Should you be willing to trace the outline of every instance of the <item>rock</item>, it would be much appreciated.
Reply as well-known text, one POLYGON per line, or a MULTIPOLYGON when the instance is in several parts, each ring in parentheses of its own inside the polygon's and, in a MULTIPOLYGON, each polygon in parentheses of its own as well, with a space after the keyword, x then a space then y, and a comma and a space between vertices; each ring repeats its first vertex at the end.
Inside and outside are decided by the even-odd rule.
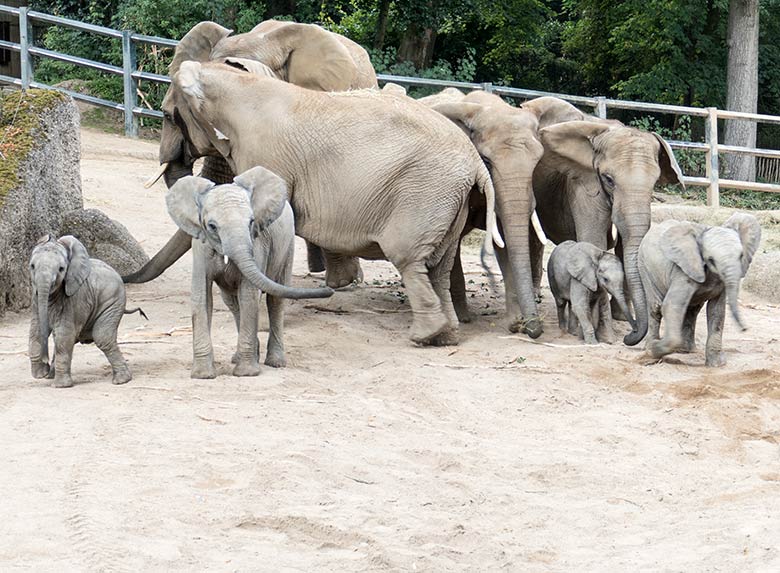
POLYGON ((31 250, 38 238, 47 233, 58 235, 64 214, 83 207, 79 163, 80 157, 78 112, 72 99, 59 92, 31 89, 24 93, 18 90, 0 93, 0 151, 3 155, 0 165, 0 315, 9 310, 19 310, 30 305, 30 290, 28 264, 31 250))
POLYGON ((79 209, 69 212, 64 216, 59 234, 64 235, 69 234, 78 238, 87 249, 91 257, 99 259, 110 265, 121 275, 129 274, 148 262, 149 258, 125 226, 109 217, 97 209, 79 209))

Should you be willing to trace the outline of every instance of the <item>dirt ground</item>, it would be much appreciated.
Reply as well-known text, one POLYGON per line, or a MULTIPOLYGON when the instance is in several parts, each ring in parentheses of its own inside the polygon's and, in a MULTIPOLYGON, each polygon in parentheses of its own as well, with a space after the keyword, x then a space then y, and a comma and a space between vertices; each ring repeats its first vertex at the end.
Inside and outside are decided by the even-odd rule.
MULTIPOLYGON (((232 378, 229 360, 235 340, 233 320, 217 295, 213 331, 219 376, 216 380, 190 380, 189 255, 156 282, 128 287, 129 306, 141 305, 151 320, 126 316, 119 336, 136 378, 125 386, 111 386, 109 364, 94 346, 78 346, 73 359, 74 388, 61 390, 31 378, 26 354, 28 315, 6 315, 0 329, 0 568, 45 571, 85 570, 342 571, 391 570, 420 571, 779 571, 780 563, 780 359, 776 353, 780 316, 776 307, 744 291, 741 306, 750 331, 739 333, 729 316, 724 337, 728 366, 707 370, 702 351, 650 364, 638 348, 602 345, 588 348, 557 330, 553 300, 547 291, 543 303, 546 333, 536 342, 505 332, 500 314, 504 301, 489 292, 475 252, 464 262, 477 320, 462 328, 462 344, 449 348, 415 348, 407 340, 411 314, 395 271, 386 263, 364 262, 366 283, 325 301, 299 301, 288 306, 286 338, 289 368, 264 370, 258 378, 232 378)), ((164 209, 163 184, 144 191, 141 184, 156 168, 156 145, 85 130, 82 167, 85 203, 123 222, 152 254, 175 229, 164 209)), ((307 276, 302 242, 298 245, 294 283, 317 286, 323 278, 307 276)), ((707 328, 701 319, 697 338, 701 348, 707 328)))

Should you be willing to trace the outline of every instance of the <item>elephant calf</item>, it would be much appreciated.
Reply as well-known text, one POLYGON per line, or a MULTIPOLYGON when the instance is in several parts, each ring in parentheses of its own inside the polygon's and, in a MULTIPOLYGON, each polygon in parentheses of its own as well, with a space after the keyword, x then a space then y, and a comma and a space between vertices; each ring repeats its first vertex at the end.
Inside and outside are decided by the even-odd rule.
POLYGON ((114 384, 123 384, 132 379, 131 372, 117 344, 117 329, 123 315, 138 311, 146 318, 141 308, 125 311, 126 298, 124 285, 120 276, 113 268, 99 260, 90 258, 84 245, 74 237, 68 235, 55 240, 49 234, 39 240, 31 255, 30 266, 33 293, 31 323, 29 337, 29 351, 32 375, 36 378, 53 378, 55 387, 72 387, 71 371, 72 351, 76 342, 87 343, 95 342, 111 364, 114 384), (54 361, 49 365, 48 338, 53 332, 55 351, 54 361))
POLYGON ((167 193, 166 202, 169 213, 181 230, 192 236, 193 260, 192 280, 193 362, 191 378, 212 378, 216 376, 210 332, 212 305, 211 285, 215 281, 219 286, 222 297, 234 316, 238 332, 238 341, 233 374, 237 376, 255 376, 260 373, 258 333, 258 288, 266 292, 270 327, 265 364, 274 367, 282 367, 286 364, 283 341, 284 298, 323 298, 334 294, 330 288, 308 289, 285 286, 290 281, 293 261, 295 229, 292 209, 287 199, 286 183, 264 167, 255 167, 234 178, 234 184, 218 185, 203 177, 187 176, 177 181, 167 193))
POLYGON ((749 214, 735 213, 721 226, 707 226, 684 221, 668 220, 652 227, 641 243, 638 258, 639 268, 648 302, 648 337, 645 345, 652 357, 659 358, 674 352, 692 352, 695 347, 695 327, 698 314, 706 301, 708 333, 704 362, 708 366, 721 366, 726 363, 722 353, 722 334, 727 302, 737 324, 744 330, 738 307, 739 283, 746 273, 760 242, 761 230, 757 219, 749 214), (661 317, 665 324, 664 338, 659 338, 661 317))
POLYGON ((623 267, 619 258, 615 255, 586 242, 565 241, 554 249, 548 262, 548 277, 551 291, 556 301, 559 325, 562 330, 567 330, 566 307, 569 306, 568 321, 568 329, 570 333, 577 334, 577 321, 581 327, 582 336, 587 344, 597 344, 595 322, 599 340, 611 344, 614 340, 608 294, 611 294, 625 314, 629 316, 623 287, 624 281, 623 267))

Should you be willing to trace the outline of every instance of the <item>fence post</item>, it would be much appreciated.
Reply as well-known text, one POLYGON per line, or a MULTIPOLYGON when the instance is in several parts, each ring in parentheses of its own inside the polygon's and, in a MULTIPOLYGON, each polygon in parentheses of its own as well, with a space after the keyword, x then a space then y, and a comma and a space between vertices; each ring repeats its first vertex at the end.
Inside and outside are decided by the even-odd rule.
POLYGON ((482 89, 487 93, 492 93, 493 89, 493 84, 490 82, 483 82, 482 85, 482 89))
POLYGON ((607 115, 606 98, 603 96, 598 96, 594 98, 596 101, 596 109, 595 107, 596 116, 602 119, 606 119, 607 115))
POLYGON ((705 143, 708 143, 709 148, 705 156, 705 173, 709 183, 707 190, 707 205, 711 207, 720 207, 719 190, 719 168, 718 141, 717 108, 707 107, 708 115, 705 119, 705 143))
POLYGON ((135 79, 132 75, 136 70, 136 52, 131 37, 132 31, 124 30, 122 34, 123 70, 124 96, 124 119, 125 135, 132 137, 137 137, 138 133, 138 121, 133 112, 137 104, 137 84, 135 79))
POLYGON ((23 6, 19 8, 20 51, 21 75, 22 89, 27 89, 33 81, 33 69, 31 57, 29 50, 31 42, 31 30, 29 25, 28 12, 28 7, 23 6))

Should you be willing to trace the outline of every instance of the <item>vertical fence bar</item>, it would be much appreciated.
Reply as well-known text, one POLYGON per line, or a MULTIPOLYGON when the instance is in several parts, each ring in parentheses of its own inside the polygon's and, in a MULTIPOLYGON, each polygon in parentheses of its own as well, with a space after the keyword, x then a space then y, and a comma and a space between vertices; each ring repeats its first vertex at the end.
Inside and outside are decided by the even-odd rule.
POLYGON ((596 116, 602 119, 606 119, 607 115, 606 98, 602 96, 595 97, 596 103, 596 109, 595 107, 596 116))
POLYGON ((707 189, 707 205, 713 207, 720 207, 719 188, 719 170, 717 108, 708 107, 708 115, 705 119, 705 141, 709 146, 705 159, 706 176, 709 181, 709 185, 707 189))
POLYGON ((492 93, 493 89, 493 84, 490 82, 483 82, 482 85, 482 89, 487 93, 492 93))
POLYGON ((131 38, 132 31, 124 30, 122 34, 123 70, 124 96, 124 120, 125 134, 130 137, 137 137, 138 133, 138 121, 133 112, 137 104, 137 83, 132 75, 136 70, 136 50, 131 38))
POLYGON ((29 50, 31 43, 31 30, 29 25, 28 12, 28 7, 23 6, 19 8, 20 51, 21 75, 22 89, 28 89, 33 80, 33 69, 31 57, 29 50))

